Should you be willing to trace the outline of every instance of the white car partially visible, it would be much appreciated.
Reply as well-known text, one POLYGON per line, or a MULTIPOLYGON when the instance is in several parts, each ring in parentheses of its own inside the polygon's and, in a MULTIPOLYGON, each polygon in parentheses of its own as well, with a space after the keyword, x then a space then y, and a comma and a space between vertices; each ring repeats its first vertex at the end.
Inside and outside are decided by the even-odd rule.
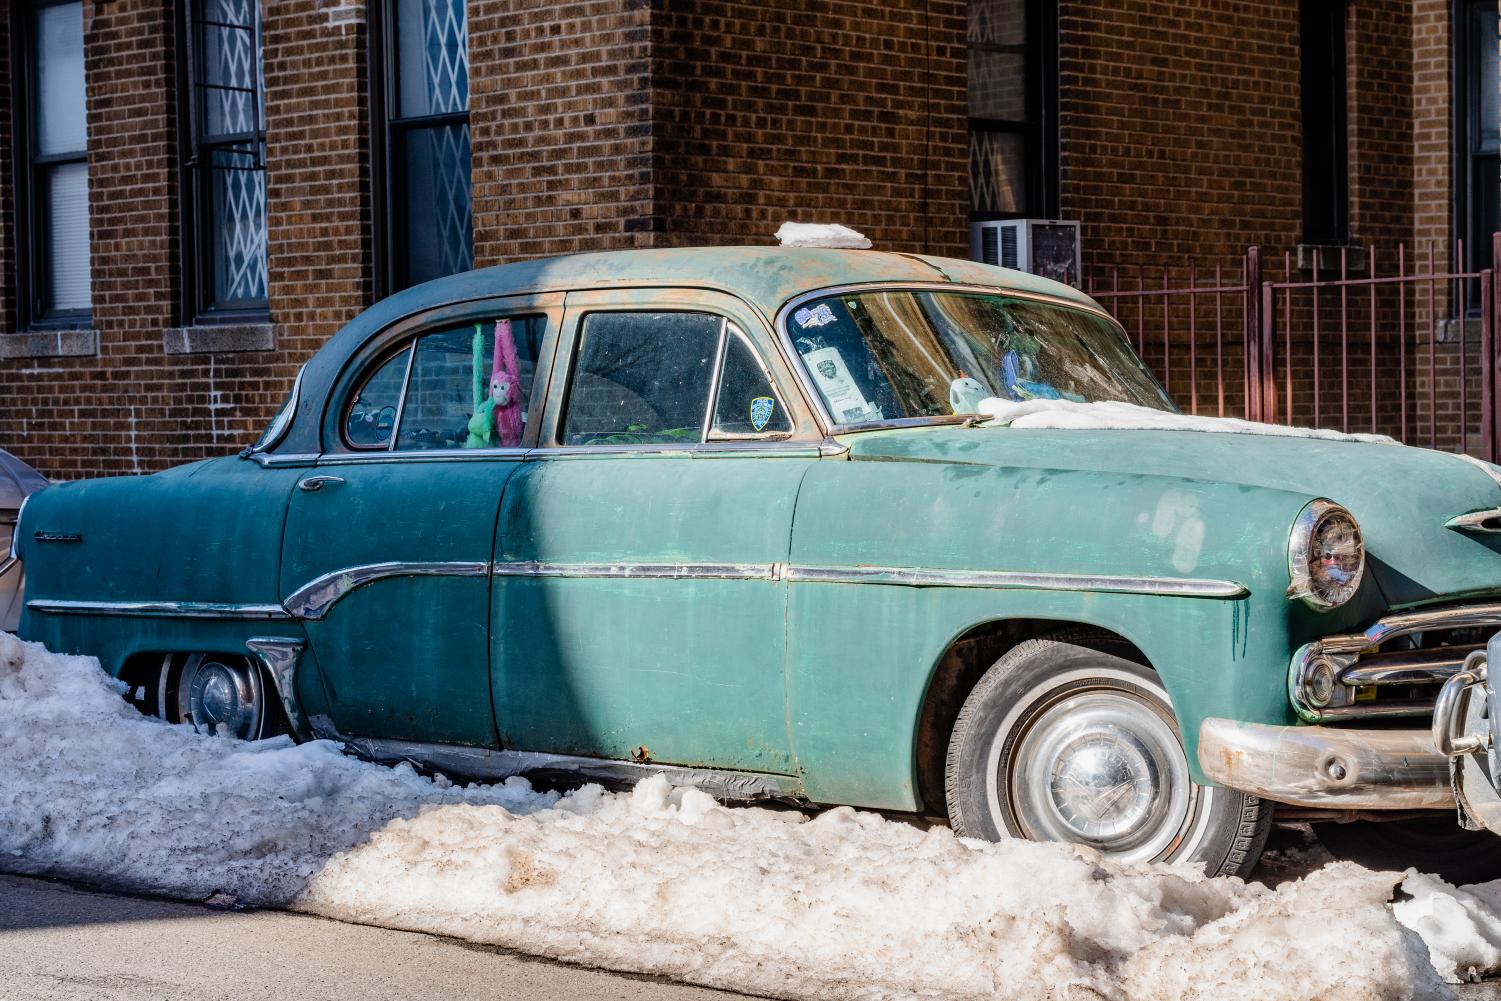
POLYGON ((19 561, 15 558, 12 540, 20 509, 26 498, 47 485, 49 481, 40 473, 7 451, 0 449, 0 631, 13 631, 17 628, 22 605, 24 577, 19 561))

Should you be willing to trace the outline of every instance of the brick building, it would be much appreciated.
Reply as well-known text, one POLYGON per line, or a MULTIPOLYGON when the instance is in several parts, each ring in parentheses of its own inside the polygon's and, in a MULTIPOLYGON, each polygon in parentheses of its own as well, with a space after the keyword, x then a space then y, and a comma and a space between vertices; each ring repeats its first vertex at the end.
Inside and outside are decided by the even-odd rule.
POLYGON ((1303 247, 1469 239, 1476 256, 1498 223, 1497 0, 701 0, 13 0, 0 50, 0 442, 55 478, 140 471, 230 451, 254 439, 303 360, 345 321, 377 298, 426 277, 522 257, 597 249, 766 241, 784 219, 844 221, 887 249, 966 255, 971 221, 1020 216, 1079 220, 1086 268, 1119 260, 1229 259, 1256 243, 1277 254, 1303 247))

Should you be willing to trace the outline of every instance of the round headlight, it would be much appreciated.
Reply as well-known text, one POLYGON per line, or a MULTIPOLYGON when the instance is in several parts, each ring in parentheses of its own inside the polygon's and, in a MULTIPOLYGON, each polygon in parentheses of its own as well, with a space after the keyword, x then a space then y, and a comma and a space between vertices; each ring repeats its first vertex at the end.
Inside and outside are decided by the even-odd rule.
POLYGON ((1360 528, 1354 517, 1347 509, 1326 499, 1317 499, 1307 504, 1294 523, 1289 542, 1290 597, 1296 597, 1318 610, 1327 610, 1344 604, 1354 596, 1363 578, 1365 555, 1360 528))

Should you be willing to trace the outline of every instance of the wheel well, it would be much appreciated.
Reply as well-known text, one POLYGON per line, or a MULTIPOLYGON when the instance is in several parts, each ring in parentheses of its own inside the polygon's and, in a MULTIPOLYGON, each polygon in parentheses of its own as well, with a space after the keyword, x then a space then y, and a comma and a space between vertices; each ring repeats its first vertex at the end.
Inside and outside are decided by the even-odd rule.
POLYGON ((1114 632, 1086 624, 1061 620, 1026 619, 991 621, 974 626, 952 642, 940 658, 932 674, 918 721, 915 755, 916 791, 922 813, 934 817, 947 817, 944 771, 950 737, 962 705, 983 674, 1003 655, 1026 640, 1067 632, 1071 641, 1083 646, 1107 645, 1112 652, 1146 666, 1151 666, 1138 648, 1114 632))
MULTIPOLYGON (((158 712, 158 680, 164 657, 171 656, 175 659, 175 667, 180 668, 183 661, 190 653, 197 652, 245 661, 260 674, 266 694, 266 706, 272 733, 292 732, 274 683, 259 660, 243 651, 221 650, 201 651, 156 651, 138 652, 127 657, 118 677, 129 687, 124 697, 143 714, 155 716, 158 712)), ((174 670, 174 674, 180 674, 180 670, 174 670)))

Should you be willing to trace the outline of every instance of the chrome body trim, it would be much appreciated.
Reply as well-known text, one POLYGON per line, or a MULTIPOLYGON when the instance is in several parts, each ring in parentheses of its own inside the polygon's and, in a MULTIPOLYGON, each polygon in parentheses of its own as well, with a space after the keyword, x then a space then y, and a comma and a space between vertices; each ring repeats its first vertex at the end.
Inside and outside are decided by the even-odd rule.
POLYGON ((20 505, 16 510, 14 519, 11 523, 12 531, 8 549, 8 556, 10 560, 19 561, 19 551, 20 525, 28 502, 33 494, 27 494, 21 501, 20 505))
POLYGON ((1448 760, 1434 748, 1429 730, 1385 730, 1256 724, 1211 717, 1204 720, 1199 733, 1198 760, 1205 775, 1216 784, 1278 802, 1302 807, 1374 810, 1453 809, 1448 760))
POLYGON ((246 647, 264 668, 278 695, 284 712, 296 738, 300 741, 310 739, 311 734, 301 710, 297 695, 296 680, 297 670, 305 644, 301 639, 281 637, 254 637, 246 640, 246 647))
POLYGON ((129 602, 54 600, 34 599, 27 602, 27 608, 36 613, 136 617, 161 617, 223 619, 272 620, 291 618, 281 605, 164 601, 143 601, 129 602))
POLYGON ((264 468, 293 467, 307 466, 316 464, 320 457, 317 453, 299 453, 277 454, 255 452, 248 457, 264 468))
POLYGON ((819 392, 808 375, 788 329, 787 322, 793 311, 804 302, 841 294, 889 291, 921 291, 1001 295, 1074 309, 1100 317, 1124 332, 1119 322, 1096 303, 1081 303, 1065 297, 1002 287, 942 281, 896 280, 833 285, 801 293, 787 300, 777 311, 773 324, 778 345, 791 372, 824 434, 911 426, 962 423, 968 416, 954 415, 926 418, 909 418, 844 426, 833 421, 819 392))
POLYGON ((349 567, 327 573, 307 583, 284 599, 285 610, 297 619, 317 621, 323 618, 332 606, 352 591, 379 580, 420 576, 473 577, 487 576, 490 569, 489 562, 389 562, 349 567))
POLYGON ((415 461, 476 461, 496 459, 506 459, 519 460, 531 450, 521 447, 509 448, 466 449, 460 448, 398 451, 376 450, 342 453, 328 453, 315 457, 317 466, 330 466, 369 464, 415 461))
POLYGON ((360 756, 381 763, 397 763, 403 761, 464 778, 497 781, 520 775, 540 776, 572 782, 598 782, 613 786, 627 786, 653 775, 664 775, 672 785, 696 787, 724 800, 796 799, 799 789, 796 779, 787 776, 636 762, 536 752, 350 736, 340 734, 328 717, 315 715, 310 722, 316 737, 337 741, 360 756))
POLYGON ((958 587, 1109 592, 1224 599, 1244 597, 1250 593, 1244 584, 1227 580, 997 571, 976 571, 918 568, 811 566, 793 565, 784 570, 784 579, 796 582, 853 583, 923 587, 958 587))
POLYGON ((1444 526, 1452 530, 1479 533, 1501 533, 1501 507, 1462 514, 1448 520, 1444 526))
POLYGON ((491 574, 501 577, 540 577, 638 579, 749 579, 776 580, 782 578, 783 570, 781 564, 645 563, 624 563, 616 564, 519 561, 515 562, 498 562, 492 565, 491 574))
POLYGON ((270 451, 283 439, 293 423, 300 402, 306 363, 299 368, 292 385, 287 403, 273 418, 271 423, 258 441, 251 448, 247 457, 254 457, 262 455, 270 451))

